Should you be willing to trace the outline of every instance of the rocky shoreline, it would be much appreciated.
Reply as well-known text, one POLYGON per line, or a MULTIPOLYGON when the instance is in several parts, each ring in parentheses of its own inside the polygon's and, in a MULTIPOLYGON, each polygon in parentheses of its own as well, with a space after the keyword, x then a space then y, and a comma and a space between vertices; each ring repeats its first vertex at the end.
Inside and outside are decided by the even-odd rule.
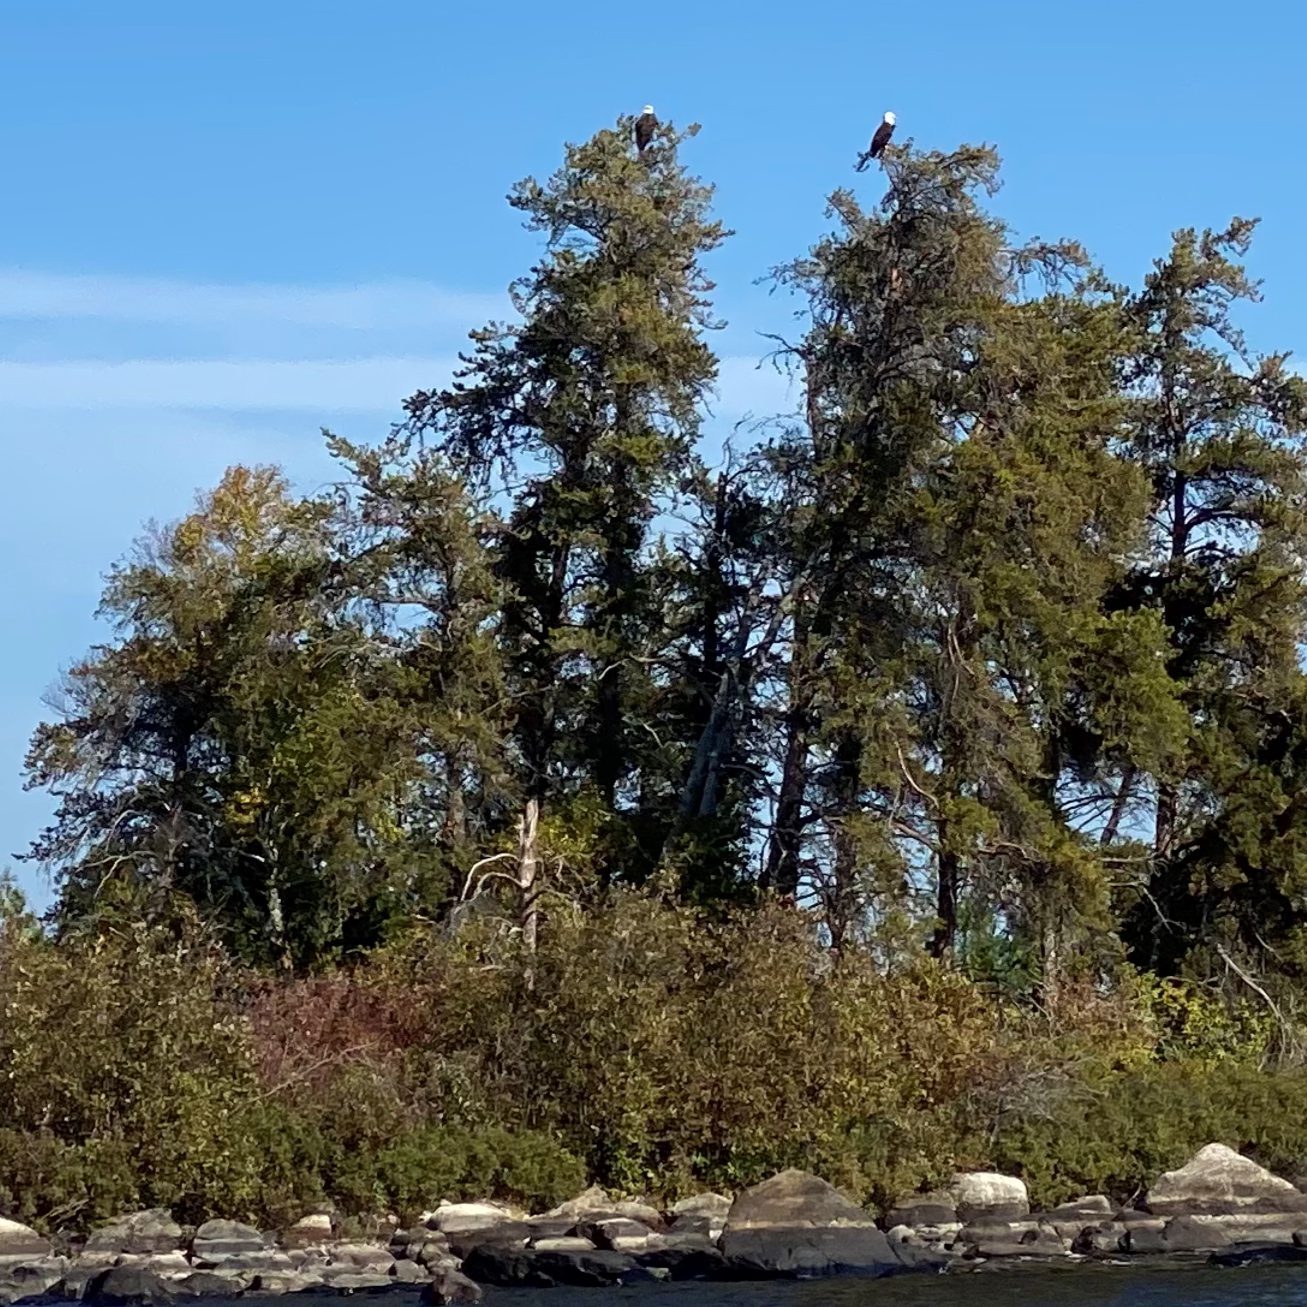
POLYGON ((1031 1212, 1025 1184, 1018 1178, 989 1173, 961 1174, 945 1190, 906 1198, 880 1222, 813 1174, 786 1171, 732 1198, 707 1193, 662 1210, 592 1190, 549 1212, 533 1216, 496 1203, 443 1203, 409 1229, 379 1223, 374 1239, 343 1240, 334 1215, 316 1212, 277 1234, 218 1219, 186 1232, 163 1210, 128 1214, 82 1238, 50 1241, 24 1225, 0 1218, 0 1304, 77 1301, 109 1305, 170 1303, 189 1298, 283 1295, 302 1292, 372 1293, 407 1288, 428 1303, 478 1302, 485 1286, 608 1287, 663 1280, 744 1280, 956 1270, 1004 1260, 1110 1261, 1199 1256, 1227 1266, 1267 1260, 1307 1260, 1307 1194, 1221 1144, 1212 1144, 1177 1171, 1162 1174, 1138 1204, 1124 1208, 1092 1195, 1042 1213, 1031 1212))

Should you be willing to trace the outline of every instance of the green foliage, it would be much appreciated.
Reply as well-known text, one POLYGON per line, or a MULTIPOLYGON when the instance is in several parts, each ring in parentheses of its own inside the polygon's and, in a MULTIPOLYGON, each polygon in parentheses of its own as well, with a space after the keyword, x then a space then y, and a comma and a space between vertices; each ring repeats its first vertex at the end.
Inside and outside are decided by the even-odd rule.
POLYGON ((631 1193, 748 1185, 783 1165, 809 1166, 879 1204, 963 1165, 1016 1168, 1045 1202, 1091 1188, 1126 1196, 1210 1138, 1227 1138, 1282 1166, 1304 1156, 1296 1115, 1307 960, 1306 387, 1281 355, 1250 356, 1234 318, 1257 295, 1242 266, 1254 224, 1180 233, 1138 288, 1113 287, 1074 241, 1024 241, 992 208, 999 162, 990 148, 889 149, 878 203, 835 192, 831 231, 776 276, 799 299, 799 328, 777 353, 801 383, 799 412, 760 424, 757 443, 707 467, 700 438, 717 372, 707 260, 726 236, 671 124, 639 155, 623 118, 508 197, 543 247, 512 290, 514 318, 477 330, 452 382, 409 399, 404 422, 376 447, 328 438, 345 478, 330 494, 300 498, 276 470, 233 468, 189 515, 111 570, 101 611, 113 635, 74 665, 28 753, 28 779, 59 802, 31 856, 54 872, 60 899, 44 928, 0 875, 0 1208, 45 1224, 84 1223, 136 1204, 275 1222, 327 1198, 358 1214, 491 1194, 546 1205, 592 1178, 631 1193))
POLYGON ((1248 1154, 1276 1173, 1298 1175, 1307 1149, 1307 1128, 1300 1109, 1307 1082, 1302 1072, 1269 1075, 1251 1067, 1181 1062, 1162 1064, 1088 1084, 1069 1086, 1060 1105, 1045 1117, 1009 1123, 996 1135, 990 1155, 995 1165, 1015 1171, 1027 1179, 1033 1204, 1050 1205, 1086 1193, 1104 1193, 1123 1201, 1140 1196, 1160 1173, 1183 1165, 1201 1146, 1220 1141, 1248 1154))

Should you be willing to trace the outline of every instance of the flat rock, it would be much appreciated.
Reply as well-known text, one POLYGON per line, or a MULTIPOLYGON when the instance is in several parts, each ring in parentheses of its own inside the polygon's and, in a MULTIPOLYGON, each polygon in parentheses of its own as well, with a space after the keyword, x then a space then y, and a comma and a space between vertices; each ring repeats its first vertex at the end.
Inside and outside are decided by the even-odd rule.
POLYGON ((532 1240, 529 1246, 532 1251, 541 1252, 589 1252, 596 1251, 597 1245, 587 1238, 579 1236, 559 1236, 532 1240))
POLYGON ((250 1286, 250 1292, 259 1295, 277 1296, 303 1292, 323 1286, 324 1282, 320 1275, 295 1272, 278 1272, 274 1271, 255 1275, 250 1286))
POLYGON ((1053 1228, 1046 1226, 1035 1226, 1031 1228, 1005 1227, 999 1222, 986 1227, 981 1227, 982 1233, 973 1235, 974 1226, 964 1230, 961 1239, 967 1246, 967 1255, 986 1259, 1018 1257, 1056 1257, 1069 1253, 1069 1245, 1053 1228))
POLYGON ((661 1230, 664 1224, 662 1214, 649 1204, 614 1198, 599 1186, 592 1186, 576 1198, 562 1204, 543 1215, 544 1219, 569 1218, 575 1222, 623 1218, 639 1221, 654 1230, 661 1230))
POLYGON ((476 1248, 486 1246, 498 1246, 525 1249, 531 1236, 530 1226, 523 1222, 513 1222, 482 1229, 451 1233, 447 1236, 450 1252, 461 1258, 466 1258, 476 1248))
POLYGON ((679 1229, 683 1232, 691 1228, 690 1222, 703 1221, 711 1238, 719 1237, 725 1226, 733 1200, 724 1195, 708 1192, 689 1197, 674 1204, 667 1214, 669 1229, 679 1229))
POLYGON ((426 1224, 431 1228, 447 1234, 457 1234, 488 1229, 501 1225, 522 1223, 525 1218, 523 1213, 503 1204, 484 1202, 472 1203, 443 1203, 426 1216, 426 1224))
POLYGON ((727 1268, 726 1258, 713 1242, 705 1238, 694 1242, 669 1238, 660 1246, 637 1255, 638 1265, 644 1269, 663 1271, 671 1280, 682 1281, 724 1278, 727 1268))
POLYGON ((182 1243, 182 1230, 166 1209, 152 1209, 122 1215, 90 1233, 83 1247, 83 1253, 104 1252, 132 1254, 164 1253, 178 1249, 182 1243))
POLYGON ((789 1169, 740 1194, 733 1203, 720 1244, 730 1274, 744 1278, 809 1276, 854 1271, 876 1274, 899 1268, 901 1264, 870 1214, 814 1174, 789 1169))
POLYGON ((947 1193, 957 1211, 957 1216, 964 1224, 982 1218, 1006 1220, 1025 1218, 1030 1211, 1027 1187, 1019 1178, 992 1172, 972 1172, 956 1174, 948 1186, 947 1193))
POLYGON ((1303 1196, 1296 1187, 1223 1144, 1208 1144, 1180 1169, 1162 1174, 1149 1190, 1145 1201, 1148 1210, 1157 1215, 1227 1213, 1256 1206, 1264 1211, 1274 1210, 1278 1204, 1285 1211, 1302 1210, 1303 1196))
POLYGON ((209 1268, 223 1264, 233 1257, 261 1252, 269 1246, 261 1231, 238 1222, 216 1218, 204 1223, 197 1230, 191 1244, 192 1255, 198 1265, 209 1268))
POLYGON ((392 1263, 389 1273, 395 1282, 403 1284, 425 1284, 430 1280, 431 1276, 427 1269, 410 1260, 398 1260, 392 1263))
POLYGON ((48 1255, 53 1251, 49 1241, 27 1226, 15 1221, 0 1217, 0 1259, 38 1259, 48 1255))

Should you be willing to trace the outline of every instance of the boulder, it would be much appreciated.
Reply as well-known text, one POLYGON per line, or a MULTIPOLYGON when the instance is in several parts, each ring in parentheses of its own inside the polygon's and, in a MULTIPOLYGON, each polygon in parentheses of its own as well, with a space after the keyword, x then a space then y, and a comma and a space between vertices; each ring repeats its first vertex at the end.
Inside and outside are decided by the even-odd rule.
POLYGON ((824 1180, 799 1170, 787 1170, 740 1194, 733 1203, 720 1244, 730 1274, 742 1278, 811 1276, 851 1271, 878 1275, 900 1268, 901 1263, 869 1213, 849 1200, 824 1180))
POLYGON ((317 1246, 331 1242, 335 1233, 335 1224, 332 1216, 326 1213, 313 1213, 305 1216, 283 1231, 280 1241, 283 1247, 290 1249, 317 1246))
POLYGON ((535 1267, 536 1254, 525 1249, 502 1244, 488 1244, 475 1247, 464 1260, 462 1272, 477 1283, 503 1287, 529 1287, 544 1288, 553 1287, 554 1282, 535 1267))
POLYGON ((202 1268, 212 1268, 225 1264, 235 1258, 263 1252, 268 1248, 268 1242, 257 1229, 234 1221, 215 1219, 204 1223, 197 1230, 191 1244, 191 1251, 195 1263, 202 1268))
POLYGON ((588 1240, 598 1249, 622 1252, 639 1252, 648 1248, 651 1239, 657 1240, 662 1237, 654 1234, 647 1225, 625 1218, 610 1219, 577 1223, 575 1234, 588 1240))
POLYGON ((26 1225, 0 1217, 0 1261, 9 1260, 29 1260, 42 1258, 50 1254, 52 1250, 50 1242, 26 1225))
POLYGON ((255 1295, 268 1296, 279 1296, 299 1293, 323 1287, 324 1282, 319 1274, 305 1274, 298 1272, 282 1272, 272 1271, 255 1276, 250 1286, 250 1292, 255 1295))
POLYGON ((9 1263, 0 1268, 0 1304, 14 1304, 45 1296, 58 1286, 64 1278, 67 1263, 63 1257, 50 1257, 31 1261, 9 1263))
POLYGON ((1251 1208, 1263 1211, 1301 1211, 1304 1205, 1304 1197, 1296 1187, 1223 1144, 1208 1144, 1180 1169, 1162 1174, 1148 1192, 1145 1204, 1149 1211, 1157 1215, 1202 1214, 1223 1214, 1251 1208))
POLYGON ((406 1257, 419 1265, 425 1266, 437 1263, 451 1255, 447 1237, 437 1232, 426 1232, 419 1241, 409 1243, 406 1248, 406 1257))
POLYGON ((412 1261, 406 1260, 397 1260, 391 1264, 389 1274, 396 1283, 403 1284, 426 1284, 431 1278, 430 1273, 423 1267, 412 1261))
POLYGON ((100 1271, 86 1285, 83 1295, 83 1302, 110 1307, 151 1307, 172 1302, 177 1295, 172 1284, 147 1268, 136 1266, 119 1266, 100 1271))
POLYGON ((342 1266, 324 1268, 323 1274, 323 1283, 326 1288, 339 1293, 374 1292, 386 1291, 395 1288, 395 1281, 388 1273, 342 1266))
POLYGON ((902 1199, 887 1214, 886 1225, 891 1228, 898 1226, 943 1228, 960 1226, 959 1217, 951 1194, 935 1192, 910 1196, 902 1199))
POLYGON ((1031 1221, 987 1221, 975 1223, 964 1228, 958 1239, 969 1257, 992 1258, 1037 1256, 1042 1257, 1059 1256, 1069 1251, 1069 1242, 1065 1240, 1050 1226, 1031 1221))
POLYGON ((521 1224, 525 1218, 523 1213, 504 1204, 482 1202, 478 1203, 442 1203, 432 1212, 427 1214, 426 1223, 430 1228, 449 1235, 491 1229, 502 1225, 521 1224))
POLYGON ((475 1248, 486 1246, 498 1246, 525 1249, 532 1232, 525 1222, 511 1222, 484 1229, 450 1233, 448 1239, 450 1252, 460 1258, 467 1258, 475 1248))
POLYGON ((635 1262, 628 1256, 611 1251, 599 1250, 594 1252, 568 1253, 540 1253, 534 1258, 537 1271, 544 1274, 552 1285, 580 1287, 613 1287, 642 1278, 631 1274, 637 1270, 635 1262))
POLYGON ((83 1253, 105 1252, 127 1254, 144 1254, 170 1252, 182 1246, 182 1230, 166 1209, 151 1209, 119 1216, 104 1226, 92 1231, 84 1244, 83 1253))
POLYGON ((240 1277, 215 1271, 192 1271, 188 1275, 171 1280, 171 1284, 178 1297, 222 1297, 229 1298, 242 1292, 245 1284, 240 1277))
POLYGON ((333 1245, 327 1249, 331 1264, 350 1266, 357 1269, 378 1270, 388 1274, 396 1259, 388 1249, 369 1244, 343 1243, 333 1245))
POLYGON ((645 1251, 637 1256, 639 1266, 647 1270, 664 1272, 670 1280, 681 1281, 723 1278, 726 1270, 726 1259, 714 1242, 704 1237, 670 1236, 657 1247, 645 1251))
POLYGON ((562 1204, 543 1215, 543 1219, 555 1219, 568 1218, 575 1224, 580 1222, 623 1218, 638 1221, 653 1230, 660 1231, 664 1226, 662 1214, 655 1208, 647 1204, 613 1198, 600 1186, 592 1186, 576 1198, 562 1204))
POLYGON ((1186 1215, 1181 1215, 1170 1219, 1162 1234, 1165 1251, 1173 1253, 1215 1252, 1229 1247, 1233 1241, 1215 1220, 1186 1215))
POLYGON ((668 1227, 686 1232, 692 1228, 690 1222, 704 1221, 710 1238, 717 1239, 724 1228, 733 1200, 721 1194, 708 1192, 696 1195, 681 1200, 672 1206, 668 1213, 668 1227))
POLYGON ((1063 1238, 1074 1240, 1086 1229, 1110 1221, 1117 1210, 1107 1197, 1100 1195, 1090 1195, 1062 1204, 1045 1214, 1042 1219, 1063 1238))
POLYGON ((957 1212, 957 1218, 965 1224, 981 1219, 1013 1220, 1025 1218, 1030 1212, 1028 1193, 1025 1183, 1018 1178, 991 1172, 975 1172, 955 1174, 947 1190, 948 1196, 957 1212))
POLYGON ((1116 1222, 1102 1222, 1096 1225, 1086 1226, 1072 1241, 1072 1251, 1077 1254, 1089 1256, 1111 1256, 1128 1250, 1126 1227, 1116 1222))
POLYGON ((482 1290, 478 1284, 457 1270, 446 1269, 437 1273, 423 1290, 420 1301, 426 1307, 443 1307, 446 1303, 475 1304, 481 1302, 482 1290))

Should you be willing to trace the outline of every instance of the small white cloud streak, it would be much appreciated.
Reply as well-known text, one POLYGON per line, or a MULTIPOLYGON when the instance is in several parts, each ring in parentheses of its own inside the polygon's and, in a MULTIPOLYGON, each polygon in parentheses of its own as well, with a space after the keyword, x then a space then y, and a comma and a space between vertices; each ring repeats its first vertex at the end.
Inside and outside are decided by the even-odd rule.
MULTIPOLYGON (((401 401, 416 390, 443 385, 451 375, 456 361, 448 357, 401 356, 368 358, 296 360, 167 360, 139 359, 113 363, 96 360, 47 362, 0 361, 0 406, 10 409, 76 410, 143 409, 310 412, 323 414, 354 411, 398 414, 401 401)), ((721 360, 715 412, 720 418, 769 417, 793 407, 793 398, 788 379, 768 365, 738 355, 721 360)))
POLYGON ((401 401, 416 390, 442 384, 450 376, 454 361, 448 358, 383 357, 333 360, 131 360, 117 364, 94 360, 45 363, 0 362, 0 406, 29 409, 212 409, 232 411, 288 410, 327 413, 345 411, 398 412, 401 401))
POLYGON ((217 326, 259 322, 342 329, 369 330, 392 328, 472 327, 510 311, 506 296, 453 291, 423 281, 397 280, 337 287, 314 287, 297 285, 194 283, 176 280, 107 275, 75 275, 0 268, 0 320, 96 319, 123 322, 217 326))

